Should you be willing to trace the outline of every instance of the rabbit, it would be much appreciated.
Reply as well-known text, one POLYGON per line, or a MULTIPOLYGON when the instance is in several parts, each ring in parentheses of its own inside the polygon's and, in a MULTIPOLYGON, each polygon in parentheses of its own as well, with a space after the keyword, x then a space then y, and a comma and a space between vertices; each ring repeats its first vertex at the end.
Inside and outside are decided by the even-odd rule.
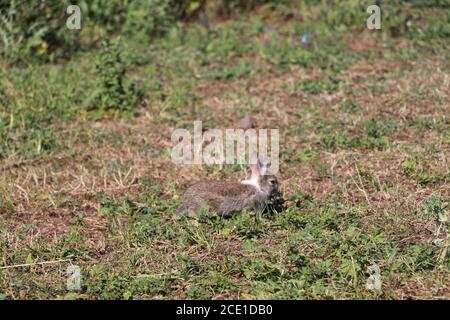
POLYGON ((193 218, 203 209, 216 212, 220 217, 230 217, 245 210, 254 211, 263 210, 271 198, 278 193, 278 180, 275 176, 267 172, 267 160, 260 156, 257 160, 254 156, 251 167, 251 175, 250 179, 237 182, 215 181, 201 181, 189 187, 184 193, 181 206, 176 218, 179 219, 184 215, 193 218))

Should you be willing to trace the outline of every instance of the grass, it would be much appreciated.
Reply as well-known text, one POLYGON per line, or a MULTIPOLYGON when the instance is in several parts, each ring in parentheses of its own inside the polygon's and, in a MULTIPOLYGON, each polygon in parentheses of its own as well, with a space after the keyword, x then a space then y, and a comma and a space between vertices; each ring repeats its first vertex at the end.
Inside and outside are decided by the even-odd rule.
POLYGON ((448 14, 436 14, 436 8, 424 8, 430 18, 415 31, 396 30, 397 22, 394 18, 385 32, 368 31, 356 25, 357 18, 344 8, 324 14, 320 5, 307 7, 301 17, 282 19, 290 7, 280 6, 267 13, 267 7, 247 15, 209 25, 189 24, 171 29, 167 35, 149 42, 131 37, 115 39, 121 66, 126 72, 99 72, 95 65, 106 59, 101 46, 78 52, 70 60, 59 63, 0 64, 0 155, 2 170, 0 181, 0 267, 28 263, 25 267, 0 269, 0 298, 9 299, 266 299, 450 299, 449 221, 450 183, 449 156, 450 66, 448 58, 448 14), (237 180, 246 176, 239 166, 176 166, 170 161, 171 131, 180 127, 190 128, 195 120, 202 120, 204 127, 229 128, 247 113, 255 117, 260 127, 280 128, 280 174, 286 207, 282 212, 259 216, 247 212, 230 219, 174 220, 181 194, 190 182, 200 178, 237 180), (65 270, 70 263, 82 267, 82 292, 67 292, 65 270), (366 289, 367 268, 376 263, 381 271, 382 287, 379 292, 366 289), (125 87, 123 98, 108 94, 108 76, 117 80, 114 85, 125 87), (310 35, 308 46, 303 47, 298 38, 306 32, 310 35), (129 102, 117 109, 108 98, 129 102), (63 259, 71 262, 39 264, 63 259))

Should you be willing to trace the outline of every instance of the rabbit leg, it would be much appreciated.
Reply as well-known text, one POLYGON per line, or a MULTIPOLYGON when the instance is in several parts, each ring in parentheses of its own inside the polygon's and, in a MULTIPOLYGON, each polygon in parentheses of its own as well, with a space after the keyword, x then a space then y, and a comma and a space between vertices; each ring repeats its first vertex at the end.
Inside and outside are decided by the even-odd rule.
POLYGON ((245 209, 249 209, 248 202, 247 200, 243 199, 227 197, 224 197, 221 202, 220 205, 219 210, 218 212, 220 216, 225 217, 230 217, 240 212, 245 209))
POLYGON ((176 216, 176 220, 180 220, 182 216, 186 216, 189 218, 196 218, 199 212, 203 209, 209 209, 209 205, 203 199, 199 198, 191 199, 191 200, 188 205, 183 205, 180 209, 176 216))

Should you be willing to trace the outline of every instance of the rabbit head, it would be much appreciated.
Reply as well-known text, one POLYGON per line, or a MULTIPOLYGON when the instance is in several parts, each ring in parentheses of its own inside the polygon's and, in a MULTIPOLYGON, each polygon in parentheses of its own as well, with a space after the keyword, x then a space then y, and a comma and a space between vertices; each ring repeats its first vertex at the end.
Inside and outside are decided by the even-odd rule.
POLYGON ((278 181, 275 175, 272 174, 267 171, 267 167, 268 163, 267 158, 263 156, 257 157, 253 155, 250 161, 251 175, 251 179, 242 181, 241 183, 252 185, 257 189, 262 192, 264 192, 268 197, 272 196, 278 192, 278 181))

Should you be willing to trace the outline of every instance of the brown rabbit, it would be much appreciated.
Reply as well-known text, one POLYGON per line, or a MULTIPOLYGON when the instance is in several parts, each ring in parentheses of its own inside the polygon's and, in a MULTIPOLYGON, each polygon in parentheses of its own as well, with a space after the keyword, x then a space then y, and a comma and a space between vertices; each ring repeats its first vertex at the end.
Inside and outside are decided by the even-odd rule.
POLYGON ((250 165, 251 171, 251 178, 240 182, 202 181, 190 186, 185 192, 183 196, 183 201, 177 216, 178 220, 183 215, 187 215, 194 218, 201 209, 207 209, 214 212, 223 217, 229 217, 244 210, 262 210, 266 206, 268 201, 278 192, 278 181, 275 176, 267 172, 267 162, 264 158, 260 157, 250 165))

